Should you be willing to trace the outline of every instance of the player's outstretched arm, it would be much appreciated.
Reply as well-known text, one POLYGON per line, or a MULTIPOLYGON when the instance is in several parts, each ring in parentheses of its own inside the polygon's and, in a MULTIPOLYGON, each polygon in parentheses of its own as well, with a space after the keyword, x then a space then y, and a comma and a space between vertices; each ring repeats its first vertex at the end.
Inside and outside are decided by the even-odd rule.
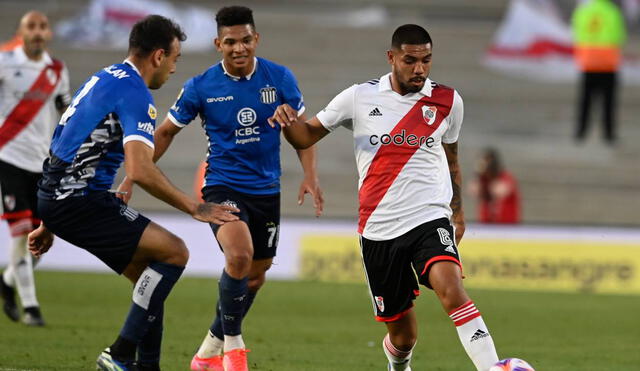
POLYGON ((140 186, 155 197, 190 215, 200 221, 218 224, 238 220, 238 217, 232 213, 240 211, 236 208, 224 205, 209 203, 200 203, 175 187, 153 162, 154 150, 143 142, 133 140, 126 143, 124 147, 125 153, 125 169, 128 178, 140 186))
POLYGON ((448 144, 443 142, 443 145, 447 159, 450 173, 453 194, 450 206, 453 213, 452 218, 452 222, 455 227, 455 234, 456 244, 458 244, 462 238, 465 231, 465 226, 464 213, 462 205, 462 199, 461 190, 462 178, 461 171, 458 160, 458 142, 448 144))
MULTIPOLYGON (((167 117, 159 128, 157 128, 154 134, 154 148, 153 161, 154 163, 158 161, 166 151, 172 142, 174 137, 181 131, 181 128, 173 124, 167 117)), ((122 199, 125 203, 129 202, 133 194, 133 181, 125 176, 125 177, 117 189, 116 197, 122 199)))
POLYGON ((319 120, 315 117, 307 121, 300 118, 295 110, 286 103, 277 107, 273 116, 268 119, 269 124, 273 127, 280 125, 287 140, 295 149, 306 149, 310 147, 327 135, 330 132, 321 124, 319 120))

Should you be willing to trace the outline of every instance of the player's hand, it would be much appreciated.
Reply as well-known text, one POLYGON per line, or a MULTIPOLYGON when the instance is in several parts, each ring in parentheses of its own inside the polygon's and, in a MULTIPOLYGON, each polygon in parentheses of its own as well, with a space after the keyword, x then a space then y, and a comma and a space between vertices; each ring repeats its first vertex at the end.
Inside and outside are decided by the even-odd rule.
POLYGON ((324 201, 322 191, 320 187, 317 179, 305 177, 303 181, 300 186, 298 196, 298 205, 303 205, 306 193, 310 194, 313 198, 313 204, 315 211, 316 217, 322 216, 324 201))
POLYGON ((222 225, 226 223, 239 220, 238 216, 234 214, 240 212, 238 208, 231 206, 218 204, 207 202, 198 204, 198 205, 195 211, 192 215, 193 218, 199 221, 222 225))
POLYGON ((465 230, 465 225, 464 218, 462 217, 457 217, 455 216, 451 219, 453 219, 453 225, 455 228, 455 236, 456 246, 459 246, 459 244, 464 234, 465 230))
POLYGON ((267 120, 270 126, 274 128, 278 125, 283 128, 292 125, 297 122, 298 118, 298 112, 289 105, 285 103, 277 107, 272 117, 268 118, 267 120))
POLYGON ((132 181, 127 177, 125 177, 118 187, 116 193, 115 191, 115 196, 120 199, 125 203, 129 202, 132 196, 134 182, 132 181))
POLYGON ((48 251, 52 245, 54 238, 53 232, 49 231, 42 223, 39 227, 33 231, 28 235, 28 241, 29 251, 36 257, 40 257, 48 251))

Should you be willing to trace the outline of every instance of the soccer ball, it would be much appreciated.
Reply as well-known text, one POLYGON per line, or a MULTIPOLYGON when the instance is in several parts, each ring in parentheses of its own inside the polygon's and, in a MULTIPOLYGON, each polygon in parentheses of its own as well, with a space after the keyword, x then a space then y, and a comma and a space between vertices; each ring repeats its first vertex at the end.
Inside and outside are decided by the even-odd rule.
POLYGON ((503 360, 502 360, 497 363, 488 370, 490 371, 535 371, 534 368, 525 361, 517 358, 508 358, 503 360))

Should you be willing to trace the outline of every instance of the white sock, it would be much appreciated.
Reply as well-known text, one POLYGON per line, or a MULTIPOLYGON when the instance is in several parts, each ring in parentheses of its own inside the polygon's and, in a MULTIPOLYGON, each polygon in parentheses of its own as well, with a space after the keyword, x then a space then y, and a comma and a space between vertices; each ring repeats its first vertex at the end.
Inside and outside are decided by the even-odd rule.
POLYGON ((14 265, 9 264, 5 269, 3 273, 2 278, 4 282, 7 286, 14 287, 15 287, 14 271, 13 266, 14 265))
POLYGON ((33 270, 33 263, 31 254, 27 248, 27 235, 12 237, 12 247, 10 263, 10 267, 13 271, 14 283, 21 301, 23 308, 39 306, 36 294, 33 270))
POLYGON ((391 367, 391 370, 395 371, 398 370, 411 371, 410 365, 410 361, 412 356, 412 349, 408 351, 402 351, 398 349, 391 343, 388 332, 383 340, 383 349, 391 367))
POLYGON ((220 355, 222 352, 224 344, 223 340, 218 338, 211 333, 211 331, 208 331, 197 353, 198 358, 211 358, 220 355))
POLYGON ((241 335, 232 336, 226 335, 224 335, 224 352, 228 352, 228 351, 240 348, 243 349, 245 348, 245 345, 241 335))
MULTIPOLYGON (((13 288, 15 288, 15 272, 13 264, 9 264, 4 271, 2 275, 2 279, 3 279, 5 284, 13 288)), ((37 258, 32 255, 31 256, 32 263, 32 267, 34 270, 40 260, 40 258, 37 258)))
POLYGON ((492 338, 479 312, 472 301, 470 301, 449 313, 450 318, 454 321, 461 342, 467 354, 474 364, 478 371, 486 371, 497 362, 499 361, 492 338))

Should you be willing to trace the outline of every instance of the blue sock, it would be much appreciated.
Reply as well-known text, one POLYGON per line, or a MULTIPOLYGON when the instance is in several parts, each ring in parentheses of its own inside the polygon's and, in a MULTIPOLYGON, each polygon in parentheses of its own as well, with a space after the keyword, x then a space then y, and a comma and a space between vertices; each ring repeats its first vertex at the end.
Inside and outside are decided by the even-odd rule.
MULTIPOLYGON (((215 336, 220 339, 224 339, 224 335, 221 318, 220 311, 220 305, 218 300, 216 307, 216 316, 214 321, 210 329, 211 333, 215 336)), ((257 294, 257 292, 248 291, 245 302, 246 301, 243 314, 243 320, 247 314, 251 306, 252 305, 257 294)))
POLYGON ((164 310, 162 307, 154 322, 152 323, 147 332, 138 345, 137 349, 138 353, 138 363, 146 365, 158 365, 160 361, 161 347, 163 328, 163 316, 164 310))
POLYGON ((219 296, 220 308, 222 316, 222 326, 224 335, 228 335, 233 336, 241 334, 241 326, 248 290, 248 278, 244 278, 239 280, 231 277, 223 270, 219 283, 219 296))
MULTIPOLYGON (((134 288, 133 293, 133 302, 124 325, 120 333, 120 337, 134 344, 138 345, 154 322, 161 318, 164 302, 175 284, 182 274, 184 267, 180 267, 175 265, 157 262, 153 262, 143 271, 134 288)), ((135 358, 135 347, 132 353, 130 349, 127 349, 127 354, 120 353, 119 349, 115 349, 115 353, 122 359, 131 359, 135 358)))

